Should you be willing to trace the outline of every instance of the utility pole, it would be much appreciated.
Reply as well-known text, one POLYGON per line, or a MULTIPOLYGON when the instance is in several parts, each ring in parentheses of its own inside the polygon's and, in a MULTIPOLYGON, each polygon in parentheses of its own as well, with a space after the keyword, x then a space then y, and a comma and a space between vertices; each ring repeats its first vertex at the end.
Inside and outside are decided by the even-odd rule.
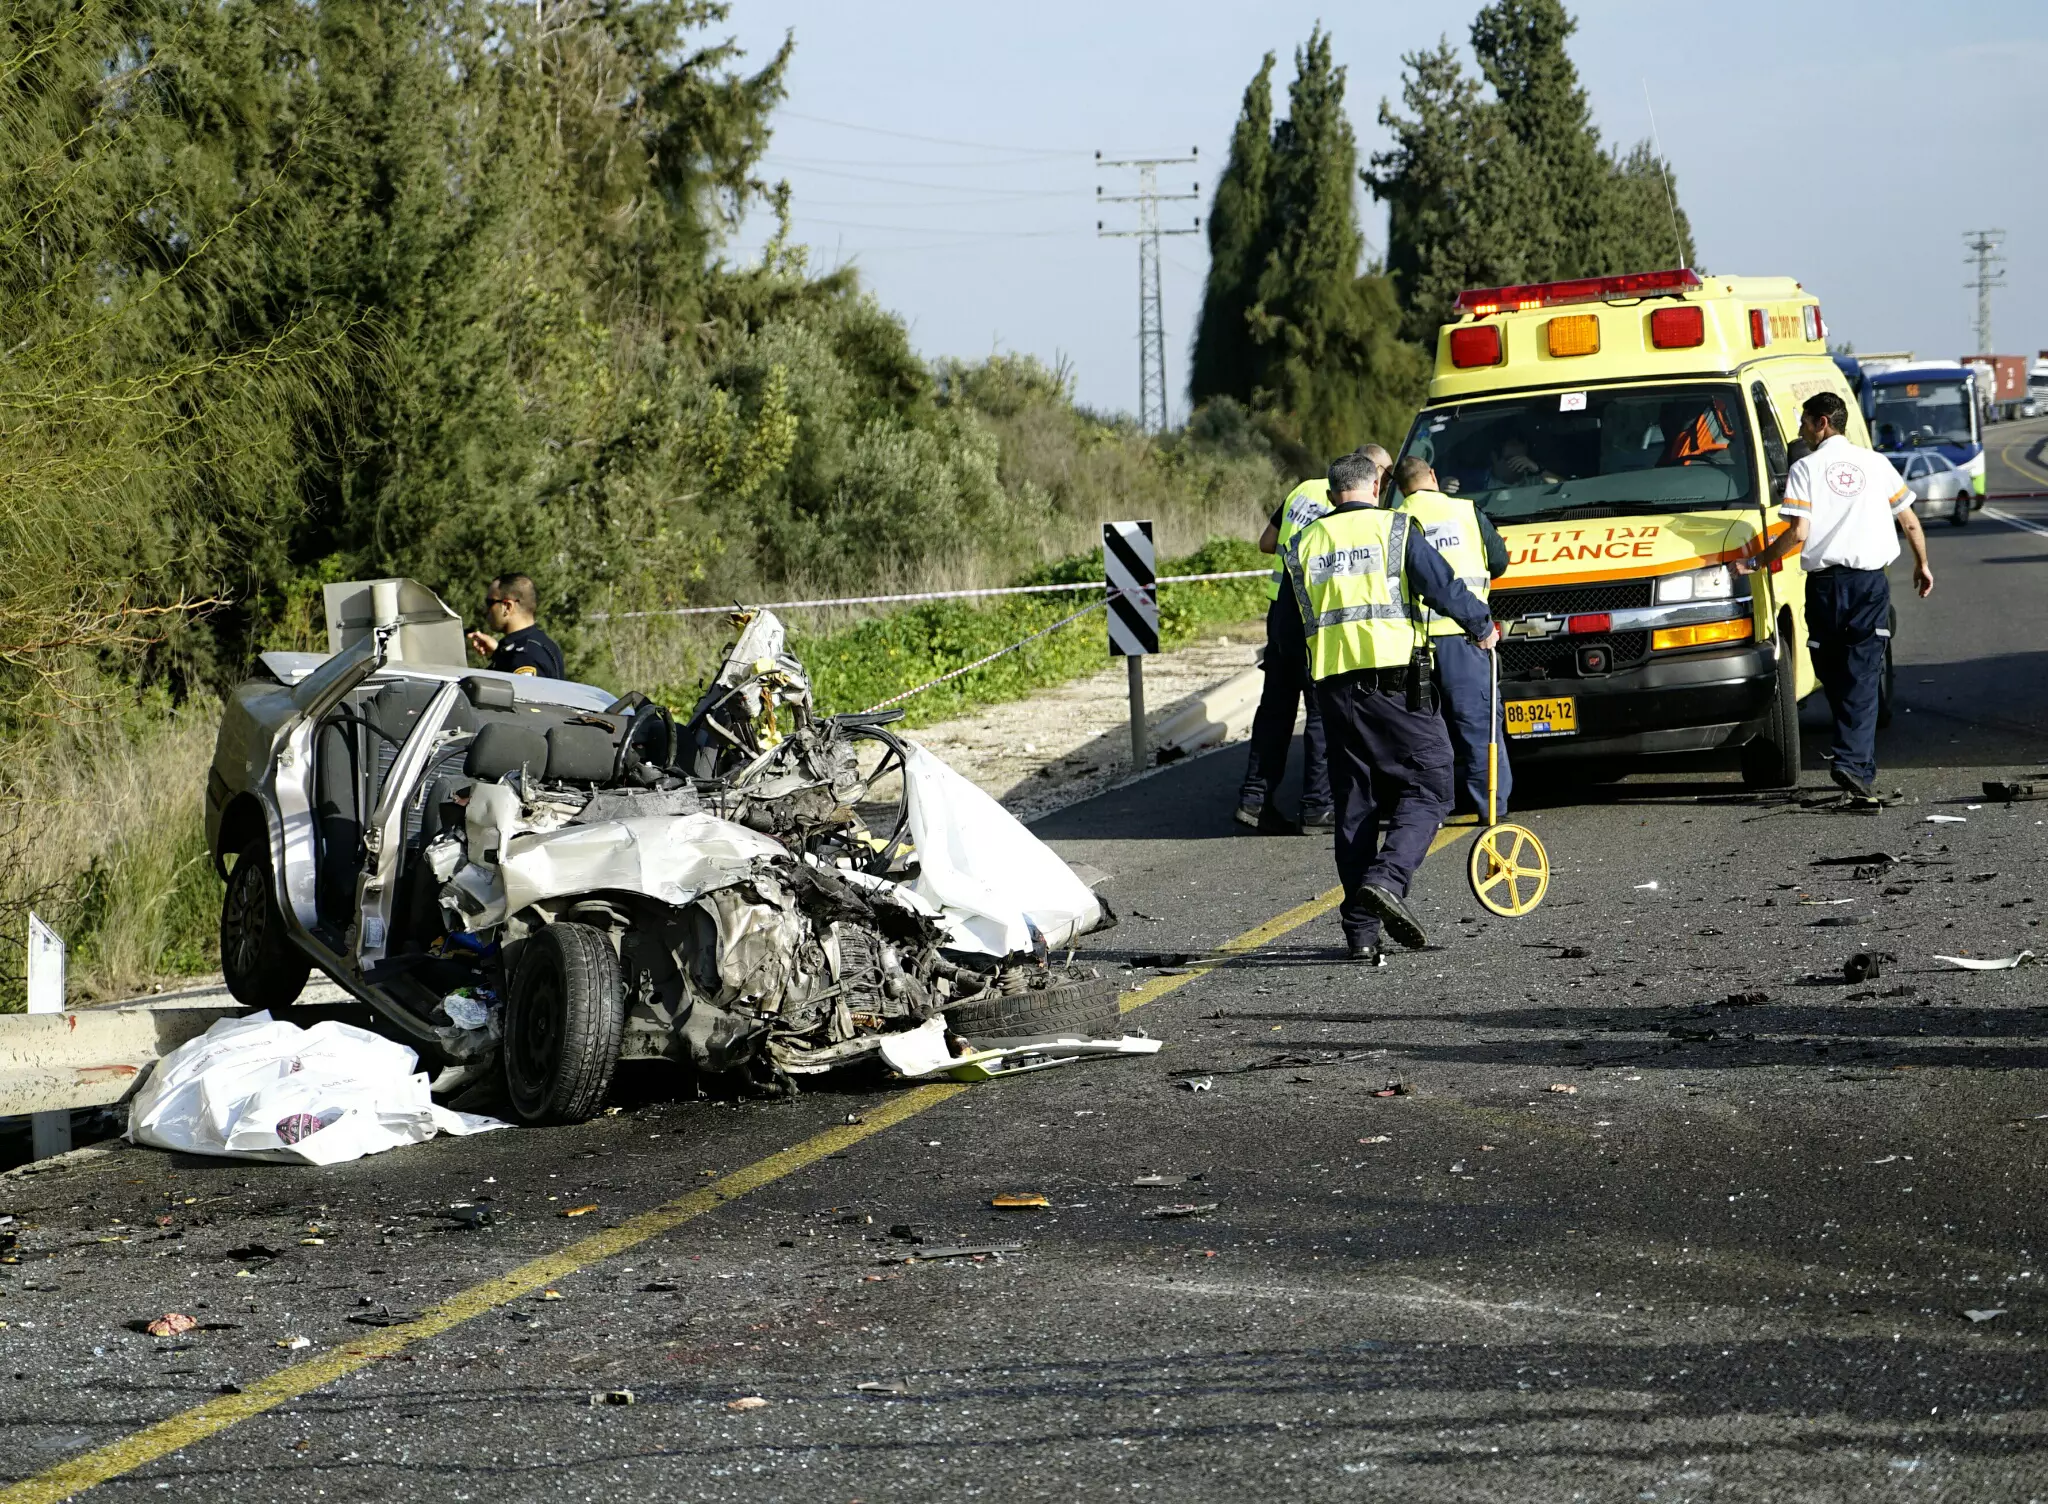
POLYGON ((1993 354, 1990 294, 1993 288, 2005 285, 2003 273, 2005 258, 1995 254, 2006 233, 2003 229, 1965 231, 1966 243, 1975 267, 1975 278, 1964 287, 1975 290, 1977 297, 1976 328, 1976 354, 1993 354))
POLYGON ((1161 236, 1199 234, 1200 218, 1196 216, 1192 227, 1165 229, 1160 224, 1159 205, 1164 202, 1196 200, 1200 195, 1199 181, 1186 194, 1161 194, 1157 182, 1158 167, 1191 164, 1198 159, 1198 147, 1187 158, 1105 159, 1100 151, 1095 154, 1099 168, 1136 168, 1139 188, 1135 194, 1104 195, 1102 185, 1097 185, 1097 203, 1136 203, 1139 226, 1134 229, 1109 230, 1099 219, 1098 234, 1104 238, 1136 238, 1139 243, 1139 269, 1140 425, 1145 431, 1162 432, 1170 425, 1161 292, 1160 245, 1161 236))

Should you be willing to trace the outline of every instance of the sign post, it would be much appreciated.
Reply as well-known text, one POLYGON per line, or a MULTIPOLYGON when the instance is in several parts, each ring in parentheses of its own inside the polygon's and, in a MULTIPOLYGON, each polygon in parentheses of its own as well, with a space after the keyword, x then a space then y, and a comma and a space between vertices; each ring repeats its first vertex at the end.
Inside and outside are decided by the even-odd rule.
MULTIPOLYGON (((26 1011, 31 1014, 63 1013, 65 1007, 66 985, 66 948, 60 936, 32 912, 29 916, 26 978, 27 990, 26 1011)), ((37 1112, 31 1115, 31 1158, 38 1161, 70 1150, 72 1146, 69 1110, 37 1112)))
POLYGON ((1149 763, 1144 701, 1143 657, 1159 651, 1159 636, 1155 550, 1151 520, 1104 523, 1103 540, 1109 655, 1127 657, 1133 773, 1142 771, 1149 763))

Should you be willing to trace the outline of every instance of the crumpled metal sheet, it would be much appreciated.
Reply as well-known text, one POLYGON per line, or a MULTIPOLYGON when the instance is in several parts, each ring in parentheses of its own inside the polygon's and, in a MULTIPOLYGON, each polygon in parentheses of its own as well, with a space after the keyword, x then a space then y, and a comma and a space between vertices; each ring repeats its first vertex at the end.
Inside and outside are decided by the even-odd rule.
MULTIPOLYGON (((679 816, 654 816, 570 826, 542 833, 514 835, 506 841, 498 861, 506 913, 516 913, 539 901, 609 889, 638 893, 681 908, 702 893, 744 880, 762 864, 788 855, 772 838, 708 814, 679 816)), ((478 850, 472 821, 471 853, 478 850)))

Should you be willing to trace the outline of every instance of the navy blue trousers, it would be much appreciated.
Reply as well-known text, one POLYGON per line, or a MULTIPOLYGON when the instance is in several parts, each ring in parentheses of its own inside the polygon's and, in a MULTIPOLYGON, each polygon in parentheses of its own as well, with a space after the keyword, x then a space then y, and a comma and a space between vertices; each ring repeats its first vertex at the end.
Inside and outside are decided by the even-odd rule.
POLYGON ((1336 811, 1335 858, 1346 896, 1339 913, 1346 940, 1355 945, 1377 944, 1380 922, 1357 901, 1358 890, 1369 883, 1404 898, 1451 804, 1453 755, 1443 720, 1435 713, 1408 710, 1405 691, 1376 688, 1377 672, 1371 671, 1326 679, 1316 686, 1329 739, 1329 764, 1336 811))
MULTIPOLYGON (((1486 814, 1488 719, 1492 690, 1491 655, 1463 635, 1432 638, 1434 669, 1440 703, 1454 755, 1454 808, 1456 812, 1486 814)), ((1496 725, 1500 740, 1496 819, 1506 819, 1512 782, 1504 727, 1496 725)), ((1500 712, 1496 706, 1492 711, 1498 724, 1500 712)))
POLYGON ((1884 571, 1835 567, 1806 575, 1806 620, 1813 665, 1831 709, 1834 725, 1833 764, 1867 783, 1876 776, 1876 725, 1889 625, 1889 585, 1884 571))
POLYGON ((1305 638, 1293 597, 1285 593, 1268 607, 1263 691, 1252 725, 1246 776, 1240 790, 1239 804, 1259 807, 1270 802, 1285 777, 1297 709, 1306 701, 1301 809, 1306 813, 1327 810, 1333 805, 1323 717, 1307 673, 1305 638))

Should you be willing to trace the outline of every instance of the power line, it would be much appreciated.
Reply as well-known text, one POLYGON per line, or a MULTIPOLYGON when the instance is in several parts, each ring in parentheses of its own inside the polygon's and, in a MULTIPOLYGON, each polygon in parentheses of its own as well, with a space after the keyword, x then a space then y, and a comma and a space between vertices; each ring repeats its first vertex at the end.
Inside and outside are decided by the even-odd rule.
POLYGON ((927 171, 978 170, 994 167, 1026 167, 1039 160, 1027 158, 969 159, 944 162, 906 161, 899 159, 855 159, 800 157, 773 151, 762 153, 763 162, 779 162, 806 167, 876 167, 893 169, 927 171))
MULTIPOLYGON (((786 167, 795 167, 805 172, 836 179, 926 189, 935 192, 962 192, 975 191, 971 186, 945 183, 928 183, 915 180, 846 172, 810 166, 801 162, 786 159, 779 163, 764 158, 764 164, 776 171, 786 167)), ((1017 193, 1053 197, 1071 196, 1074 190, 1069 189, 1047 190, 1021 190, 1017 193)))
POLYGON ((784 108, 778 113, 801 120, 869 134, 966 149, 995 151, 1023 155, 1051 155, 1071 157, 1086 157, 1089 153, 1076 149, 1052 149, 1040 147, 1014 147, 994 143, 965 141, 898 131, 820 117, 784 108))
POLYGON ((1139 244, 1139 301, 1140 427, 1148 431, 1163 432, 1168 428, 1170 416, 1166 373, 1160 265, 1162 236, 1198 234, 1201 219, 1196 216, 1192 227, 1165 229, 1160 225, 1159 204, 1200 198, 1199 181, 1185 194, 1161 194, 1157 181, 1158 167, 1195 163, 1199 148, 1193 148, 1186 158, 1105 159, 1099 150, 1095 157, 1100 168, 1136 168, 1139 190, 1133 194, 1105 195, 1098 184, 1097 197, 1099 203, 1134 203, 1137 207, 1138 228, 1110 230, 1099 220, 1096 233, 1105 238, 1136 238, 1139 244))
POLYGON ((919 234, 939 233, 953 235, 1015 239, 1025 239, 1080 235, 1087 232, 1078 230, 1058 230, 1026 231, 1002 229, 975 229, 935 225, 892 225, 844 221, 798 213, 799 222, 842 229, 849 228, 890 233, 919 234))
POLYGON ((2003 270, 2005 258, 1995 254, 2007 233, 2002 228, 1964 232, 1968 249, 1975 267, 1975 277, 1964 287, 1975 290, 1977 297, 1976 330, 1978 354, 1993 353, 1990 293, 1994 288, 2005 285, 2003 270))

